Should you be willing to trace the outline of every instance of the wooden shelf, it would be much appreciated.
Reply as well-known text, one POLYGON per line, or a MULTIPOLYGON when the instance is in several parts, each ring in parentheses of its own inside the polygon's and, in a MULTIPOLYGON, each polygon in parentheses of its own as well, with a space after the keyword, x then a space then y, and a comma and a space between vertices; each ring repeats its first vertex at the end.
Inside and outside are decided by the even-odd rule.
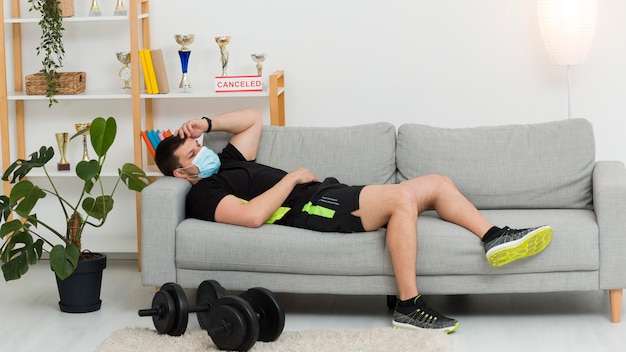
MULTIPOLYGON (((177 87, 167 94, 148 94, 140 88, 144 86, 139 60, 131 60, 131 84, 133 88, 129 91, 118 90, 100 91, 91 90, 81 94, 71 95, 55 95, 57 101, 86 100, 110 100, 131 101, 132 122, 127 119, 117 124, 124 124, 124 128, 132 130, 133 139, 132 150, 133 160, 136 165, 143 166, 148 176, 155 177, 163 176, 152 163, 140 135, 142 130, 154 130, 154 100, 180 99, 219 99, 242 98, 263 98, 269 100, 271 125, 285 126, 284 99, 284 72, 279 70, 269 75, 266 90, 259 92, 218 93, 207 89, 195 89, 189 93, 177 92, 177 87)), ((20 0, 0 0, 0 18, 4 18, 4 24, 0 30, 0 75, 0 130, 2 152, 2 170, 6 170, 12 162, 11 141, 14 137, 17 148, 16 154, 18 158, 26 158, 25 142, 26 138, 25 123, 29 102, 48 102, 48 98, 43 95, 28 95, 24 93, 22 58, 22 30, 34 31, 38 29, 39 19, 29 12, 25 18, 20 15, 20 0), (7 47, 12 49, 12 67, 7 67, 7 47), (10 17, 5 17, 5 2, 10 2, 10 17), (9 103, 14 104, 15 115, 9 117, 9 103), (13 73, 13 81, 9 82, 7 75, 9 71, 13 73), (9 126, 15 129, 14 133, 9 132, 9 126)), ((101 22, 115 22, 115 27, 119 24, 128 26, 130 50, 131 56, 139 57, 139 48, 150 48, 150 31, 149 0, 129 0, 128 16, 65 17, 63 22, 85 24, 101 22)), ((136 194, 137 238, 138 248, 141 249, 141 210, 140 193, 136 194)), ((50 169, 49 176, 54 177, 64 177, 75 176, 74 172, 60 172, 50 169)), ((12 186, 8 181, 3 183, 4 194, 9 194, 12 186)), ((43 172, 28 175, 34 177, 46 177, 43 172)), ((116 172, 106 172, 103 177, 117 176, 116 172)), ((111 40, 121 41, 119 37, 111 40)), ((98 70, 90 66, 91 70, 98 70)))
MULTIPOLYGON (((101 22, 118 21, 128 23, 130 16, 85 16, 79 17, 66 17, 63 19, 64 23, 79 22, 83 23, 90 22, 101 22)), ((3 23, 15 23, 26 24, 30 23, 37 24, 40 20, 40 18, 21 17, 23 18, 5 18, 3 23)), ((138 17, 141 18, 147 18, 149 14, 144 14, 138 17)))
MULTIPOLYGON (((148 94, 142 91, 140 94, 140 99, 190 99, 239 98, 266 98, 270 97, 269 91, 255 92, 227 92, 219 93, 209 90, 195 90, 191 92, 172 92, 165 94, 148 94)), ((57 95, 54 97, 58 100, 104 100, 108 99, 129 100, 133 98, 131 91, 122 91, 121 89, 116 91, 87 91, 83 93, 74 95, 57 95)), ((43 95, 29 95, 23 92, 8 92, 7 97, 8 101, 37 101, 35 100, 48 101, 47 97, 43 95)), ((277 94, 282 94, 285 89, 280 89, 277 94)))

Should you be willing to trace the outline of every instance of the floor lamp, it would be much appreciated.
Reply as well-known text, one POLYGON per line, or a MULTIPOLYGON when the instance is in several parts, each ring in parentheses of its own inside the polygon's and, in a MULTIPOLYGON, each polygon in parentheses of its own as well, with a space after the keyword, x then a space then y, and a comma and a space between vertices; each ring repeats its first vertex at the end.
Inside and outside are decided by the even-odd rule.
POLYGON ((568 98, 568 118, 571 118, 571 66, 581 64, 585 61, 590 49, 594 36, 597 14, 597 0, 537 0, 538 20, 544 43, 554 65, 567 66, 568 98))

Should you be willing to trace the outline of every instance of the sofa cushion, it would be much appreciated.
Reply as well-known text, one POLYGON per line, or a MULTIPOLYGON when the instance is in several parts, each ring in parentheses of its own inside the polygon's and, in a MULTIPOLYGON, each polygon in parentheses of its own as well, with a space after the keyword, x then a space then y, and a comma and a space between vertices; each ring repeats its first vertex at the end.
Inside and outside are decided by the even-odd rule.
POLYGON ((352 234, 326 233, 278 225, 264 225, 259 228, 249 228, 218 223, 207 226, 205 221, 194 219, 186 219, 176 228, 176 268, 199 270, 288 273, 319 275, 381 275, 384 266, 383 262, 385 255, 385 233, 382 229, 378 231, 352 234))
MULTIPOLYGON (((396 131, 394 126, 389 123, 375 123, 354 126, 340 127, 292 127, 264 126, 257 157, 257 162, 288 171, 303 167, 307 168, 321 180, 327 177, 336 177, 340 182, 352 185, 389 183, 395 182, 395 151, 396 131)), ((203 144, 216 151, 221 151, 228 141, 231 135, 227 133, 213 132, 205 135, 203 144)))
MULTIPOLYGON (((485 257, 484 245, 480 239, 461 227, 440 219, 434 211, 423 212, 418 219, 418 246, 417 269, 418 275, 453 275, 480 274, 484 275, 578 271, 598 271, 600 266, 599 231, 593 211, 578 209, 524 209, 510 210, 486 210, 480 211, 490 222, 498 226, 509 226, 513 228, 522 228, 541 225, 551 225, 553 229, 553 239, 545 250, 531 258, 519 260, 504 266, 495 268, 489 265, 485 257)), ((388 275, 393 273, 389 260, 384 261, 389 265, 385 271, 388 275)))
MULTIPOLYGON (((324 233, 277 225, 264 225, 259 228, 248 228, 216 223, 206 226, 206 222, 195 219, 186 219, 176 228, 176 265, 178 269, 321 275, 371 276, 381 275, 394 276, 389 253, 386 249, 385 230, 352 234, 324 233)), ((598 229, 593 211, 555 209, 551 210, 487 210, 482 213, 494 224, 519 228, 533 225, 548 224, 553 225, 553 240, 545 250, 530 260, 524 260, 499 268, 492 268, 486 261, 482 241, 465 229, 442 220, 432 211, 425 212, 418 218, 418 242, 417 275, 446 275, 540 273, 564 271, 596 271, 599 267, 598 229)))
POLYGON ((465 196, 480 209, 535 208, 567 208, 592 209, 591 180, 595 157, 594 135, 591 124, 582 118, 537 124, 452 129, 413 124, 402 125, 398 130, 396 155, 399 181, 433 173, 449 176, 465 196))

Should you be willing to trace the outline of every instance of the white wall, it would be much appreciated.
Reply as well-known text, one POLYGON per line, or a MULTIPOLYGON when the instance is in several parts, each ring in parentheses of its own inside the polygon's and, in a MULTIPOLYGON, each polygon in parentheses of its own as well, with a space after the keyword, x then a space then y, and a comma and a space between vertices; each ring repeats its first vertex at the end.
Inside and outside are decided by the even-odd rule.
MULTIPOLYGON (((452 127, 542 122, 567 118, 567 77, 565 67, 552 65, 543 44, 537 21, 535 1, 526 0, 356 1, 323 0, 312 2, 280 0, 206 1, 194 0, 160 1, 151 2, 153 47, 161 47, 170 54, 171 72, 179 69, 172 33, 196 33, 190 73, 197 85, 219 72, 219 51, 212 38, 217 35, 231 34, 229 74, 245 74, 255 72, 249 54, 256 51, 266 51, 265 73, 282 68, 286 73, 286 116, 288 125, 301 126, 345 125, 386 120, 398 125, 410 122, 452 127)), ((626 2, 620 0, 598 0, 598 27, 587 63, 572 68, 572 116, 588 118, 594 124, 597 140, 597 158, 626 160, 623 132, 626 104, 623 98, 626 92, 626 2)))
MULTIPOLYGON (((438 1, 408 0, 319 1, 257 0, 210 1, 202 0, 154 0, 150 3, 152 48, 163 48, 171 87, 176 87, 180 76, 180 66, 173 34, 194 32, 197 40, 191 45, 190 78, 195 88, 210 87, 214 76, 220 73, 219 50, 213 38, 218 35, 231 35, 229 74, 253 74, 256 70, 249 54, 262 51, 267 54, 264 73, 285 69, 287 124, 293 126, 333 126, 388 121, 398 126, 404 123, 420 123, 445 127, 462 127, 543 122, 567 118, 567 77, 565 68, 552 65, 543 44, 537 23, 536 2, 531 0, 442 0, 438 1)), ((626 2, 622 0, 599 0, 597 28, 593 45, 586 63, 572 69, 572 116, 588 118, 594 124, 598 159, 626 160, 623 132, 626 125, 626 67, 626 2)), ((127 31, 104 24, 77 30, 68 23, 66 70, 71 71, 88 71, 88 89, 120 87, 117 71, 120 66, 113 56, 115 51, 128 49, 127 41, 111 42, 111 38, 125 38, 127 31)), ((27 120, 28 151, 37 149, 42 140, 53 146, 52 134, 63 120, 66 126, 98 116, 116 116, 123 122, 130 118, 130 102, 64 102, 50 110, 45 103, 31 103, 28 108, 47 118, 43 120, 27 120)), ((194 100, 179 101, 160 100, 156 102, 156 128, 174 128, 187 119, 245 107, 256 107, 268 114, 267 101, 256 99, 194 100)), ((125 249, 133 246, 134 213, 128 212, 128 218, 109 226, 123 233, 125 249)), ((32 48, 25 46, 25 73, 38 71, 38 60, 32 48)), ((130 136, 120 137, 118 158, 129 158, 130 136)), ((99 0, 104 13, 111 13, 116 0, 99 0)), ((90 1, 76 1, 77 16, 87 10, 90 1)), ((24 33, 25 38, 37 42, 38 33, 24 33)), ((125 201, 135 202, 132 193, 125 201)))

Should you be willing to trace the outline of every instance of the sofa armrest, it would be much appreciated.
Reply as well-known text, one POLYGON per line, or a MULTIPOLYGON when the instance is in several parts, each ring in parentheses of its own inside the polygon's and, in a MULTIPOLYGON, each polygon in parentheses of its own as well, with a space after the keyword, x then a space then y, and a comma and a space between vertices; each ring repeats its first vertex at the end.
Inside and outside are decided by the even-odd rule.
POLYGON ((626 169, 621 161, 597 161, 593 173, 593 203, 599 228, 600 272, 599 285, 601 289, 607 289, 626 288, 626 241, 626 169))
POLYGON ((161 286, 164 282, 176 282, 175 251, 175 234, 176 228, 181 221, 185 219, 185 198, 191 186, 188 181, 173 177, 163 176, 142 190, 141 195, 142 204, 141 233, 141 251, 140 255, 143 285, 161 286))

